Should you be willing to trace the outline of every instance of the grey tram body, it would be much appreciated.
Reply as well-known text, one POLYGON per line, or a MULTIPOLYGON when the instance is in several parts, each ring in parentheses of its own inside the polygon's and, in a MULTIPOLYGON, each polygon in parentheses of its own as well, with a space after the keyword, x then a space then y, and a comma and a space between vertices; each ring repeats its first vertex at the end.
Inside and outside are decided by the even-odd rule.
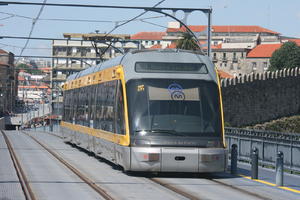
MULTIPOLYGON (((61 126, 63 136, 66 141, 73 143, 106 159, 114 163, 123 167, 125 171, 141 171, 164 172, 221 172, 225 170, 227 166, 227 151, 224 147, 214 148, 202 148, 186 145, 180 146, 142 147, 129 145, 128 147, 119 145, 115 143, 75 131, 69 129, 61 126), (143 157, 145 153, 155 154, 159 156, 158 161, 145 161, 143 157), (219 160, 211 160, 211 156, 218 156, 219 160), (184 160, 176 160, 175 157, 184 157, 184 160)), ((149 78, 164 79, 168 78, 177 79, 198 79, 210 81, 217 83, 217 76, 213 64, 207 56, 194 53, 190 51, 168 50, 155 50, 153 51, 144 51, 130 52, 124 55, 102 63, 98 66, 92 67, 68 77, 68 81, 72 80, 91 73, 118 65, 122 65, 124 70, 126 84, 130 80, 134 79, 149 78), (178 73, 174 74, 166 73, 139 73, 135 72, 135 62, 152 62, 205 63, 208 70, 208 74, 182 74, 178 73)), ((175 143, 185 142, 181 141, 172 141, 175 143)))

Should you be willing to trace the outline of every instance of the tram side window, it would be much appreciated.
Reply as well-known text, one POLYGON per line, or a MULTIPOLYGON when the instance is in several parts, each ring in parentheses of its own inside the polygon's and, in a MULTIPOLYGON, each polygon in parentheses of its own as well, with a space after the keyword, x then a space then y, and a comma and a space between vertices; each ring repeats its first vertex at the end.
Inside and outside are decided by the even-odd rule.
POLYGON ((89 120, 94 120, 96 111, 96 101, 95 103, 96 95, 96 87, 97 86, 94 85, 90 86, 90 90, 89 103, 89 120))
POLYGON ((68 108, 66 107, 68 107, 67 103, 68 97, 68 91, 65 91, 64 94, 63 111, 64 109, 63 120, 66 121, 67 121, 68 117, 67 114, 68 116, 68 110, 67 112, 68 108))
POLYGON ((68 122, 70 121, 71 105, 70 100, 71 102, 71 92, 73 91, 67 90, 69 91, 65 91, 64 107, 65 113, 64 120, 68 122))
POLYGON ((122 85, 121 81, 118 81, 118 86, 116 100, 116 133, 119 134, 125 134, 125 126, 124 109, 124 98, 123 94, 122 85))
POLYGON ((109 82, 103 83, 96 86, 97 87, 96 94, 97 92, 96 106, 96 110, 94 124, 94 128, 103 130, 111 132, 115 131, 114 123, 115 103, 116 83, 116 81, 111 81, 109 82))
POLYGON ((85 108, 84 103, 85 105, 85 100, 86 94, 84 94, 84 88, 79 88, 78 93, 79 91, 78 97, 79 95, 78 104, 78 116, 77 114, 78 120, 78 124, 83 125, 84 125, 84 117, 85 119, 84 112, 85 108))
POLYGON ((75 118, 75 123, 78 124, 78 119, 79 121, 78 117, 78 113, 79 101, 78 103, 79 99, 79 89, 74 89, 73 94, 74 101, 73 108, 73 116, 71 116, 75 118))
POLYGON ((102 128, 100 126, 100 121, 102 113, 102 89, 101 84, 99 84, 95 86, 96 88, 96 110, 94 120, 94 128, 98 129, 102 128))
POLYGON ((70 99, 70 109, 69 118, 69 122, 72 123, 73 121, 73 117, 76 115, 74 115, 76 107, 76 96, 73 94, 75 94, 75 90, 73 89, 71 90, 70 91, 69 97, 70 99))
POLYGON ((85 126, 89 126, 89 119, 88 115, 89 111, 89 99, 91 95, 90 92, 90 86, 86 86, 88 87, 84 87, 83 90, 84 95, 85 93, 84 98, 84 109, 83 124, 85 126))
POLYGON ((74 94, 76 97, 76 107, 74 111, 75 113, 75 123, 78 124, 79 124, 79 98, 80 100, 79 92, 80 88, 76 88, 78 89, 75 89, 75 93, 74 94))

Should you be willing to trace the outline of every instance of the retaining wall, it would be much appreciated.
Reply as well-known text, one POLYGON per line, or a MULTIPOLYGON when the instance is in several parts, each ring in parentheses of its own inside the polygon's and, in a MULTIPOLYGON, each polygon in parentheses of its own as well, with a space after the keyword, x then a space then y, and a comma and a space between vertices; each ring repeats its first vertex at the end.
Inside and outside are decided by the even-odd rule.
POLYGON ((287 69, 276 71, 277 72, 254 73, 230 79, 225 79, 221 80, 225 121, 231 125, 237 127, 265 122, 282 117, 300 113, 300 68, 295 68, 293 69, 287 69))

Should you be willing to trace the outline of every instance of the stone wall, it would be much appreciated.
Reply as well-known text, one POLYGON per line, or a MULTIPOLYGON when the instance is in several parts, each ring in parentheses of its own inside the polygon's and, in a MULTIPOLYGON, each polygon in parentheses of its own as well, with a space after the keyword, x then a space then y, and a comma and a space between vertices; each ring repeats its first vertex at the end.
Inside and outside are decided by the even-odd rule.
POLYGON ((231 79, 225 79, 221 80, 225 121, 229 123, 232 126, 238 127, 242 126, 255 124, 268 121, 282 117, 300 113, 300 68, 295 68, 293 69, 286 69, 274 72, 254 73, 231 79))

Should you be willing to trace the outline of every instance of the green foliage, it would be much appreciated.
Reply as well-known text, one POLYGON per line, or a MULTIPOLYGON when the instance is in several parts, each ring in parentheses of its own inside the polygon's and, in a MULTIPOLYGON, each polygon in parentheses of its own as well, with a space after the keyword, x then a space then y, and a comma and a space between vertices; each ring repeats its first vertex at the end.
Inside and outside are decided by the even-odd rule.
POLYGON ((252 128, 256 129, 273 131, 280 132, 281 132, 300 133, 300 117, 299 115, 297 116, 287 117, 279 119, 269 122, 267 122, 263 124, 259 124, 248 128, 252 128))
POLYGON ((39 75, 44 73, 40 70, 28 65, 21 63, 23 64, 18 64, 16 67, 17 70, 23 70, 28 73, 35 75, 39 75))
POLYGON ((177 49, 194 50, 199 50, 200 48, 197 43, 196 39, 189 33, 183 33, 182 36, 182 38, 176 41, 176 47, 177 49))
POLYGON ((224 125, 226 127, 231 127, 230 123, 229 122, 225 122, 224 125))
POLYGON ((286 68, 291 68, 300 67, 300 47, 294 42, 286 42, 278 49, 273 53, 271 58, 270 61, 271 66, 270 64, 269 70, 272 71, 280 70, 286 68))

